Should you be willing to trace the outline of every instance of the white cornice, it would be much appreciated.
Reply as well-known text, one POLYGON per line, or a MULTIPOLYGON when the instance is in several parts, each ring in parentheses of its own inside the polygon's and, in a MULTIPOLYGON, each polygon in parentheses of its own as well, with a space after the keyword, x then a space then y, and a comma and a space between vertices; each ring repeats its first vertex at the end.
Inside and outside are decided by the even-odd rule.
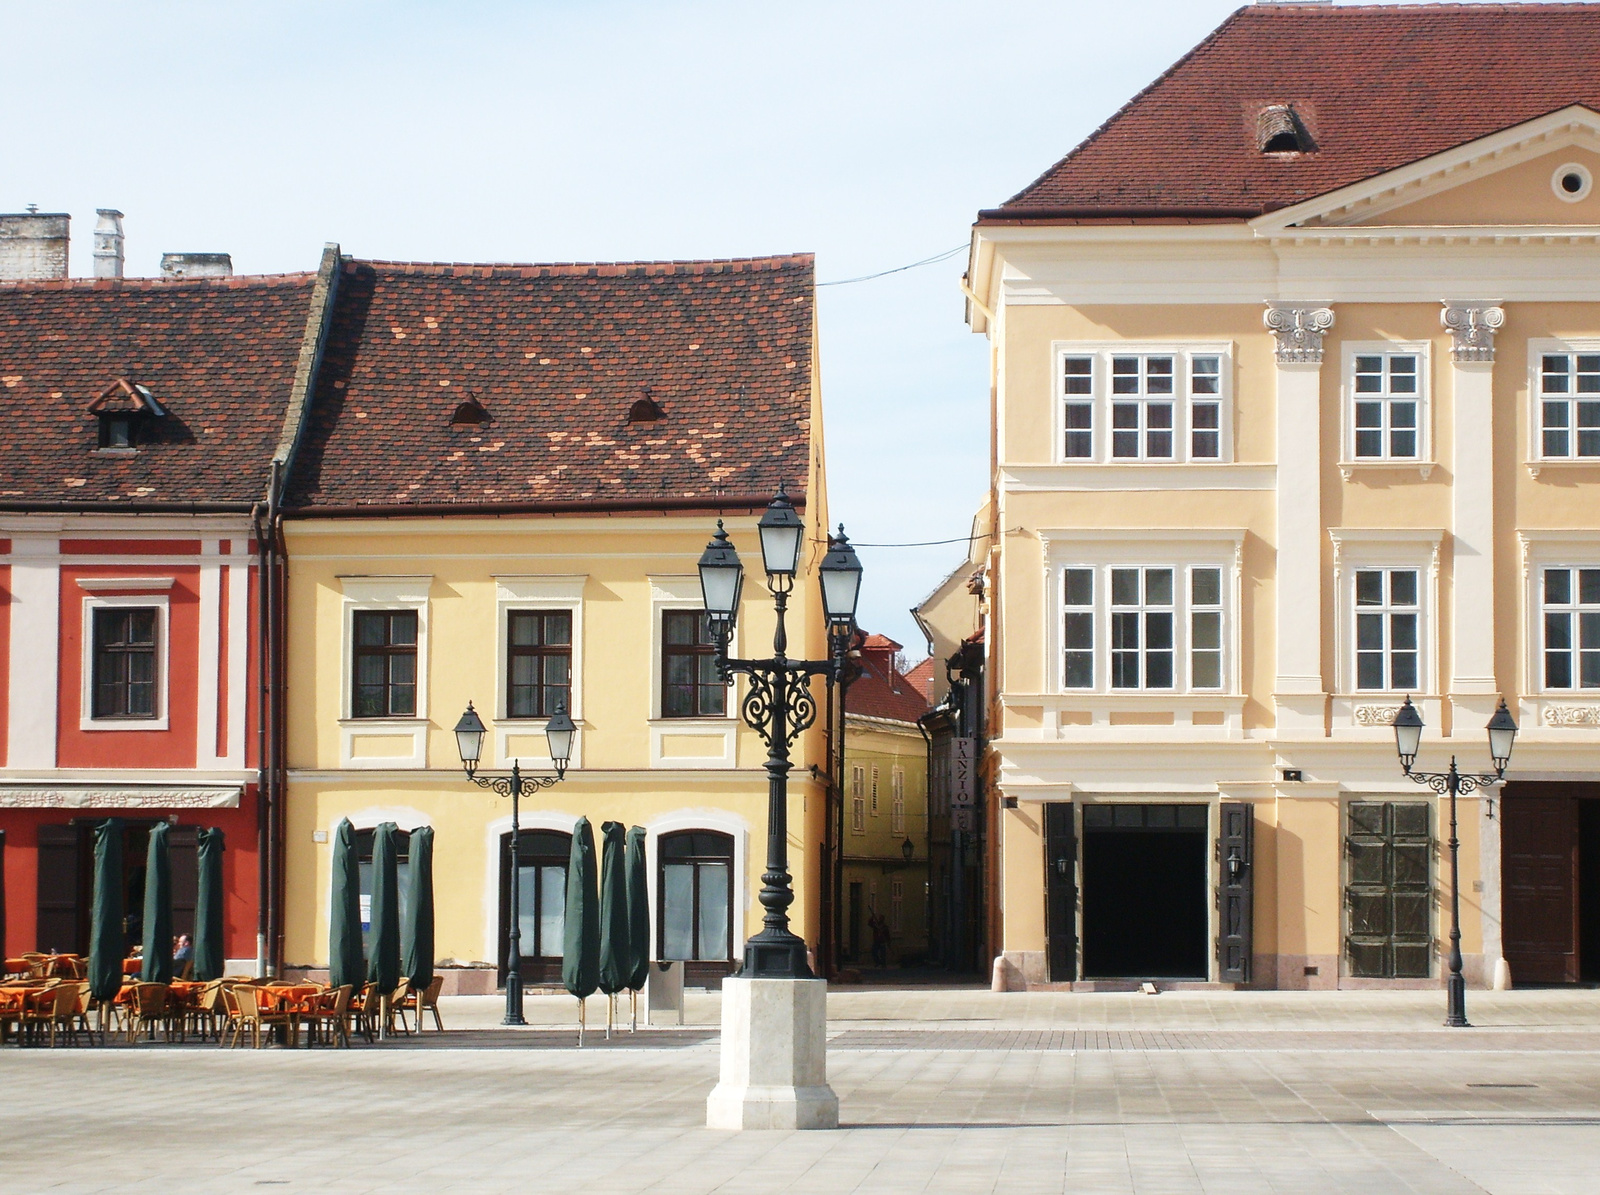
POLYGON ((1276 467, 1271 464, 1187 464, 1183 465, 1094 463, 1053 465, 1011 463, 1003 466, 1000 475, 1001 489, 1013 492, 1269 491, 1276 485, 1276 467))

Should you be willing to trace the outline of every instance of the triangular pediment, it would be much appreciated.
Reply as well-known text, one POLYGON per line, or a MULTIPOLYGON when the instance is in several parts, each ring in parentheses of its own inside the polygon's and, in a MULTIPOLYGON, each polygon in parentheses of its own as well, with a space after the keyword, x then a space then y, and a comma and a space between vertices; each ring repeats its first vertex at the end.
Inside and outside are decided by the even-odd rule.
POLYGON ((1253 220, 1256 230, 1269 236, 1313 228, 1395 228, 1484 227, 1524 229, 1557 226, 1600 226, 1600 124, 1600 113, 1577 104, 1253 220))

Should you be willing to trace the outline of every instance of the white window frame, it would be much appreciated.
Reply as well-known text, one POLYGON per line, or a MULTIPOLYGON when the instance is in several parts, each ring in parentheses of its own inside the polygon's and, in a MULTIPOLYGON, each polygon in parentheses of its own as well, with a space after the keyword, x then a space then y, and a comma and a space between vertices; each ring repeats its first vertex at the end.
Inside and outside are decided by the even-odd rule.
POLYGON ((904 894, 904 881, 895 877, 891 882, 890 907, 889 926, 891 933, 902 933, 904 894))
POLYGON ((342 590, 340 708, 341 767, 353 769, 418 769, 426 767, 429 696, 429 623, 431 575, 383 576, 350 576, 337 577, 342 590), (416 707, 413 715, 377 718, 355 718, 353 712, 354 613, 368 611, 411 611, 417 614, 416 675, 416 707), (405 740, 407 752, 372 756, 357 755, 355 739, 405 740))
MULTIPOLYGON (((662 681, 663 613, 670 610, 703 610, 703 597, 698 576, 675 576, 653 575, 649 577, 651 589, 649 641, 650 655, 648 707, 650 711, 650 767, 664 769, 731 769, 737 766, 737 713, 741 688, 737 682, 728 688, 724 715, 693 718, 663 718, 661 697, 662 681), (683 756, 669 754, 664 743, 678 737, 702 739, 712 736, 719 738, 719 754, 683 756)), ((730 654, 738 655, 741 629, 736 625, 730 654)))
MULTIPOLYGON (((1069 465, 1102 464, 1133 466, 1230 464, 1233 460, 1233 347, 1231 342, 1063 342, 1052 344, 1053 445, 1051 461, 1069 465), (1142 430, 1139 456, 1114 456, 1112 450, 1112 359, 1119 356, 1174 357, 1173 430, 1173 456, 1147 457, 1142 430), (1218 456, 1201 458, 1193 455, 1193 409, 1197 398, 1205 404, 1212 396, 1191 394, 1194 357, 1218 357, 1218 456), (1086 457, 1066 455, 1066 407, 1070 397, 1065 388, 1066 363, 1069 358, 1090 358, 1091 454, 1086 457)), ((1148 400, 1141 395, 1141 406, 1148 400)))
POLYGON ((1052 694, 1163 698, 1178 696, 1238 696, 1240 692, 1240 659, 1241 559, 1243 531, 1217 530, 1200 532, 1157 530, 1042 532, 1048 543, 1047 583, 1050 587, 1045 642, 1046 658, 1052 661, 1047 692, 1052 694), (1111 684, 1111 569, 1128 567, 1174 569, 1174 685, 1168 689, 1114 688, 1111 684), (1193 570, 1212 568, 1221 571, 1221 686, 1200 688, 1191 684, 1190 601, 1193 570), (1072 569, 1091 569, 1094 574, 1093 612, 1094 674, 1092 686, 1070 688, 1066 685, 1064 631, 1066 574, 1072 569))
POLYGON ((1440 659, 1439 640, 1439 554, 1444 532, 1438 529, 1360 529, 1336 528, 1328 532, 1334 544, 1336 670, 1335 689, 1342 698, 1368 703, 1385 697, 1430 696, 1438 693, 1440 659), (1355 573, 1366 569, 1412 569, 1418 573, 1418 683, 1415 689, 1404 692, 1388 689, 1357 690, 1355 573))
MULTIPOLYGON (((1559 339, 1547 338, 1530 340, 1528 345, 1529 359, 1528 372, 1529 432, 1528 461, 1534 465, 1557 464, 1591 465, 1600 464, 1600 455, 1577 455, 1577 393, 1569 395, 1568 453, 1561 455, 1545 455, 1543 415, 1543 357, 1548 354, 1585 355, 1600 355, 1600 339, 1559 339)), ((1594 401, 1600 402, 1600 394, 1594 394, 1594 401)))
POLYGON ((1578 601, 1579 572, 1583 570, 1600 571, 1600 557, 1587 562, 1541 561, 1530 570, 1534 601, 1535 649, 1531 663, 1537 685, 1535 691, 1547 694, 1600 697, 1600 685, 1584 687, 1581 683, 1581 621, 1576 616, 1586 612, 1600 613, 1600 604, 1593 604, 1588 607, 1578 601), (1572 677, 1576 684, 1562 687, 1549 685, 1546 680, 1547 632, 1546 614, 1551 612, 1564 613, 1574 617, 1573 644, 1568 650, 1572 658, 1572 677), (1572 600, 1552 611, 1545 601, 1545 572, 1565 570, 1572 574, 1572 600))
POLYGON ((905 776, 903 767, 896 766, 891 769, 891 833, 897 835, 905 833, 905 776))
POLYGON ((584 593, 588 575, 495 575, 496 597, 497 643, 494 710, 496 723, 495 748, 501 766, 509 766, 513 758, 527 761, 536 768, 554 769, 543 737, 548 718, 512 718, 509 713, 508 668, 510 614, 515 611, 566 611, 571 615, 570 716, 577 725, 569 768, 582 768, 583 719, 584 593), (508 741, 514 735, 521 741, 530 738, 547 749, 537 755, 511 751, 508 741))
POLYGON ((851 832, 855 834, 864 834, 866 813, 865 784, 865 768, 856 764, 852 767, 851 782, 851 832))
POLYGON ((1435 464, 1433 438, 1433 411, 1431 346, 1426 342, 1392 341, 1353 341, 1342 345, 1341 402, 1341 468, 1347 475, 1352 468, 1408 466, 1430 470, 1435 464), (1416 452, 1415 456, 1394 456, 1389 451, 1389 429, 1386 417, 1384 428, 1384 452, 1376 456, 1358 456, 1356 450, 1356 401, 1377 398, 1387 405, 1393 395, 1368 396, 1356 394, 1356 360, 1364 356, 1413 356, 1417 358, 1417 403, 1416 452))
POLYGON ((1374 694, 1409 693, 1420 689, 1426 645, 1423 637, 1424 571, 1413 565, 1368 565, 1353 568, 1353 607, 1351 614, 1355 629, 1353 691, 1374 694), (1414 642, 1407 653, 1413 656, 1414 674, 1411 685, 1394 684, 1397 657, 1408 650, 1394 644, 1396 619, 1408 617, 1415 620, 1413 627, 1414 642), (1382 684, 1366 686, 1361 683, 1361 657, 1375 653, 1379 660, 1382 684), (1381 629, 1380 644, 1376 649, 1363 648, 1360 639, 1362 618, 1377 618, 1381 629), (1380 577, 1379 601, 1375 604, 1361 602, 1362 577, 1380 577), (1393 597, 1397 578, 1410 577, 1412 600, 1409 604, 1396 603, 1393 597))
MULTIPOLYGON (((165 731, 170 728, 169 710, 170 642, 170 602, 168 593, 145 592, 84 597, 82 601, 82 659, 79 730, 86 731, 165 731), (117 718, 93 718, 93 631, 94 611, 106 608, 148 608, 156 610, 156 632, 155 665, 157 672, 155 717, 117 718)), ((174 583, 170 578, 140 578, 141 587, 148 589, 168 588, 174 583)), ((100 579, 88 578, 91 583, 100 579)))

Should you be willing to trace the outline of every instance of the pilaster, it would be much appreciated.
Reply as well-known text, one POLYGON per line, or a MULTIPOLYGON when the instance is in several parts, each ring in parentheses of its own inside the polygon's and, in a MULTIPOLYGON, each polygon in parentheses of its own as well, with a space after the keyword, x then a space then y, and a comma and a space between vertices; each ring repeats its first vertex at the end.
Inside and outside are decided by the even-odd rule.
POLYGON ((1278 732, 1326 734, 1327 692, 1322 669, 1322 524, 1320 504, 1320 381, 1324 335, 1334 324, 1334 313, 1327 306, 1272 303, 1264 314, 1265 325, 1276 337, 1277 440, 1276 675, 1274 692, 1278 732))
POLYGON ((1441 311, 1441 325, 1452 334, 1453 427, 1452 448, 1452 645, 1448 686, 1456 724, 1475 736, 1492 713, 1498 694, 1495 670, 1493 455, 1494 445, 1493 400, 1494 335, 1505 319, 1501 308, 1488 302, 1445 302, 1441 311))
POLYGON ((12 540, 8 725, 6 766, 11 769, 50 769, 56 767, 58 730, 60 566, 57 541, 53 538, 18 538, 12 540))

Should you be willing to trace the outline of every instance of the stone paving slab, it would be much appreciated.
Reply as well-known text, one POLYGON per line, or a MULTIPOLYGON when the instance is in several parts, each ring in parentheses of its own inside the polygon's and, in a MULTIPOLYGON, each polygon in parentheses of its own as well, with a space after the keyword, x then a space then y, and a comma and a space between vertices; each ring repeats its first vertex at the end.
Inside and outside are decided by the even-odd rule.
POLYGON ((0 1188, 7 1192, 467 1191, 667 1193, 904 1192, 1356 1193, 1594 1195, 1600 1170, 1600 1053, 1575 1046, 1600 1032, 1594 994, 1509 993, 1468 1006, 1486 1029, 1443 1032, 1429 1002, 1385 1002, 1395 993, 1339 993, 1301 1005, 1249 995, 1219 1014, 1210 994, 1116 995, 1124 1006, 1087 1004, 1051 1025, 1026 993, 1015 1008, 983 1001, 984 1023, 961 1025, 967 993, 953 993, 949 1008, 928 992, 829 1002, 839 1037, 926 1025, 924 1048, 833 1047, 829 1066, 845 1126, 829 1133, 720 1133, 704 1129, 704 1100, 716 1078, 718 1042, 706 1026, 639 1033, 683 1043, 673 1048, 562 1048, 563 1027, 444 1034, 438 1044, 333 1050, 15 1049, 0 1052, 0 1188), (1105 1048, 1039 1049, 1026 1035, 984 1050, 940 1044, 945 1034, 991 1035, 991 1024, 1030 1026, 1013 1034, 1089 1032, 1088 1022, 1131 1026, 1096 1038, 1105 1048), (457 1048, 448 1043, 497 1035, 506 1048, 457 1048), (1371 1025, 1383 1048, 1349 1048, 1371 1025), (1248 1032, 1253 1005, 1262 1031, 1248 1032))

